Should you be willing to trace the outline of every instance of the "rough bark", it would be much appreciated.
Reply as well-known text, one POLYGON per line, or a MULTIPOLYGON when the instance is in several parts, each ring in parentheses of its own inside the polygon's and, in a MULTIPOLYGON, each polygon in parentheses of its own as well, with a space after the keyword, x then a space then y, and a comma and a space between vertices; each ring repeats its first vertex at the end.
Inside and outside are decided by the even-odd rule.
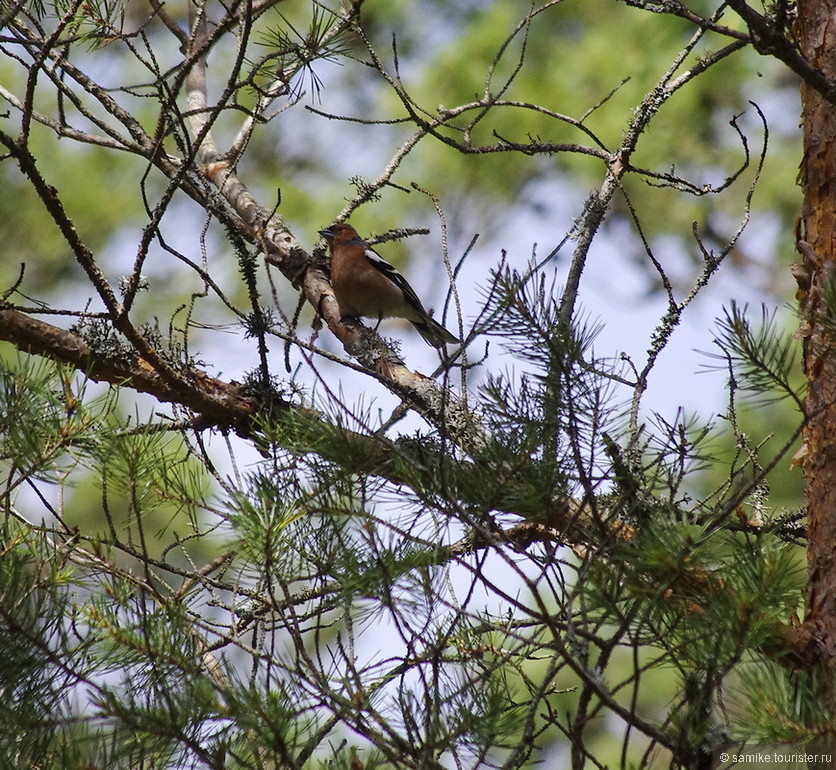
MULTIPOLYGON (((810 588, 805 622, 798 630, 798 642, 810 667, 820 672, 827 696, 830 715, 836 714, 836 688, 833 683, 836 665, 836 492, 836 320, 834 316, 836 280, 836 107, 805 82, 801 88, 802 104, 803 154, 800 177, 804 198, 798 233, 798 248, 803 260, 796 272, 800 286, 799 297, 802 313, 803 367, 809 383, 802 461, 806 482, 806 502, 808 517, 808 563, 810 588)), ((798 6, 797 33, 802 55, 831 81, 836 75, 836 0, 802 0, 798 6)))

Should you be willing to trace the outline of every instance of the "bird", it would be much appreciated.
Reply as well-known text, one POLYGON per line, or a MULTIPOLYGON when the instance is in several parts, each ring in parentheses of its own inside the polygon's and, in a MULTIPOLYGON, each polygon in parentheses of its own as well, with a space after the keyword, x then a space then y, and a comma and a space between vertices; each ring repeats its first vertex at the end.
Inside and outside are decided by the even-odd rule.
POLYGON ((459 343, 459 339, 433 319, 403 275, 392 265, 386 261, 363 240, 352 226, 346 223, 335 223, 318 232, 328 242, 331 255, 331 282, 342 318, 370 317, 380 319, 390 317, 402 318, 410 321, 427 343, 436 348, 442 348, 447 344, 459 343))

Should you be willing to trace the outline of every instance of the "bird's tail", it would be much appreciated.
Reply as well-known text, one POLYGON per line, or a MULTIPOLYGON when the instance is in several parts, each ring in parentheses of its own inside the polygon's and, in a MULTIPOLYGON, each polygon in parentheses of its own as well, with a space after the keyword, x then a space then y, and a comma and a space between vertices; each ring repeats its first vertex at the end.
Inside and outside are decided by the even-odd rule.
POLYGON ((441 348, 448 344, 458 343, 459 339, 431 317, 427 316, 419 321, 410 321, 413 325, 428 344, 437 348, 441 348))

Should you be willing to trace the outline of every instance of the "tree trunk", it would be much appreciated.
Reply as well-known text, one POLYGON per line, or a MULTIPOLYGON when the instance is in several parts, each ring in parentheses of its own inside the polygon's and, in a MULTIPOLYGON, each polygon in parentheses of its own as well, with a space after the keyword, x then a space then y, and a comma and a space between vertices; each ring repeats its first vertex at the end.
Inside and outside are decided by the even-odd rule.
MULTIPOLYGON (((836 689, 833 682, 836 662, 836 463, 836 291, 836 108, 804 83, 801 88, 803 140, 804 151, 800 176, 804 199, 798 232, 798 248, 804 260, 798 271, 804 370, 809 384, 804 435, 803 465, 806 482, 806 502, 808 518, 808 547, 809 593, 805 622, 799 630, 798 640, 808 665, 820 673, 831 721, 836 713, 836 689)), ((806 59, 831 80, 836 80, 836 0, 800 0, 798 7, 797 40, 806 59)))

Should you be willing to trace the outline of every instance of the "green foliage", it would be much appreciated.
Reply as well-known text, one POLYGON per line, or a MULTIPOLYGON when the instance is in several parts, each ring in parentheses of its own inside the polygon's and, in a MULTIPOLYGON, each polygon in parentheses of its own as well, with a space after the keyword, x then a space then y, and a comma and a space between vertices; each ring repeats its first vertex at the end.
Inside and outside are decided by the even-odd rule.
POLYGON ((763 307, 760 325, 754 330, 745 310, 732 303, 719 325, 719 333, 715 343, 723 352, 722 357, 731 364, 732 372, 739 377, 745 391, 753 392, 768 403, 774 399, 791 398, 797 407, 801 407, 801 396, 797 382, 799 378, 795 368, 795 362, 798 356, 797 346, 791 335, 778 328, 775 318, 763 307))
POLYGON ((743 667, 740 673, 741 685, 739 694, 732 703, 740 715, 740 723, 749 726, 749 731, 742 731, 739 737, 744 739, 755 733, 763 743, 808 745, 827 741, 831 716, 823 706, 821 683, 802 672, 789 670, 775 662, 759 661, 743 667))
MULTIPOLYGON (((723 416, 724 422, 713 432, 713 452, 732 468, 728 484, 750 478, 765 480, 769 497, 774 506, 797 511, 803 492, 803 479, 789 458, 800 439, 803 413, 800 409, 805 390, 796 362, 800 355, 797 342, 791 333, 782 329, 775 315, 762 308, 759 322, 756 326, 746 310, 733 303, 718 322, 718 330, 714 342, 719 353, 708 353, 709 357, 718 362, 706 366, 729 373, 728 406, 723 416), (768 413, 768 421, 762 418, 768 413)), ((705 491, 723 483, 720 474, 713 472, 705 475, 699 486, 705 491)))
MULTIPOLYGON (((26 525, 6 495, 3 632, 9 636, 13 667, 4 677, 16 691, 17 717, 33 730, 32 760, 72 767, 94 760, 125 768, 139 762, 184 766, 305 761, 343 766, 354 757, 382 767, 397 766, 396 753, 412 761, 528 762, 561 733, 583 734, 590 753, 603 737, 597 723, 613 705, 654 730, 623 750, 632 758, 649 749, 674 757, 694 756, 711 737, 714 704, 749 692, 745 672, 769 661, 800 601, 803 572, 798 553, 771 518, 751 526, 738 515, 739 486, 728 485, 708 501, 691 501, 680 487, 691 453, 708 460, 700 445, 646 441, 640 463, 602 436, 603 426, 622 441, 624 421, 611 362, 593 357, 589 327, 564 326, 541 284, 510 272, 499 275, 486 323, 527 368, 525 377, 496 379, 484 387, 483 411, 497 439, 472 458, 473 468, 433 465, 433 443, 416 438, 400 446, 401 460, 423 458, 409 477, 410 487, 359 470, 389 445, 350 439, 351 462, 338 462, 352 432, 305 417, 284 424, 281 413, 262 422, 270 452, 238 483, 216 477, 214 510, 205 492, 205 477, 181 440, 139 424, 128 430, 111 396, 88 396, 63 367, 22 362, 4 371, 6 489, 12 489, 22 469, 9 461, 25 448, 26 469, 51 468, 66 455, 62 473, 29 476, 64 486, 72 469, 89 469, 105 486, 106 538, 97 537, 88 520, 73 536, 59 524, 37 531, 26 525), (576 489, 587 489, 596 516, 584 526, 590 546, 575 554, 498 535, 497 505, 521 525, 553 521, 554 509, 576 489), (212 542, 227 545, 219 576, 192 564, 212 542), (152 531, 150 516, 165 509, 190 522, 189 546, 171 524, 152 531), (511 612, 501 617, 480 610, 475 587, 502 599, 511 612), (91 684, 83 728, 76 721, 73 693, 91 684), (381 628, 392 629, 388 649, 367 642, 381 628), (340 736, 332 757, 323 752, 322 735, 340 736), (669 670, 662 718, 656 691, 669 670), (238 658, 250 658, 254 674, 245 682, 238 658), (168 560, 175 546, 188 556, 179 565, 168 560), (55 711, 66 715, 60 732, 52 728, 55 711), (129 571, 120 566, 119 553, 136 559, 129 571), (537 351, 525 356, 526 339, 537 351)), ((722 729, 770 739, 778 735, 776 723, 739 721, 722 729)), ((781 339, 764 333, 759 360, 780 361, 781 339)), ((770 713, 790 714, 790 687, 770 713)), ((688 435, 679 425, 666 427, 672 438, 688 435)))
POLYGON ((0 714, 5 726, 0 739, 0 762, 7 767, 37 766, 49 756, 52 730, 50 723, 60 724, 67 715, 67 688, 78 675, 86 675, 85 644, 68 633, 75 616, 66 590, 74 572, 59 552, 49 553, 49 545, 28 534, 26 530, 7 521, 3 529, 3 549, 0 561, 0 638, 4 651, 0 665, 0 680, 3 684, 4 697, 0 701, 0 714), (59 654, 61 643, 72 657, 72 669, 66 670, 59 654))

